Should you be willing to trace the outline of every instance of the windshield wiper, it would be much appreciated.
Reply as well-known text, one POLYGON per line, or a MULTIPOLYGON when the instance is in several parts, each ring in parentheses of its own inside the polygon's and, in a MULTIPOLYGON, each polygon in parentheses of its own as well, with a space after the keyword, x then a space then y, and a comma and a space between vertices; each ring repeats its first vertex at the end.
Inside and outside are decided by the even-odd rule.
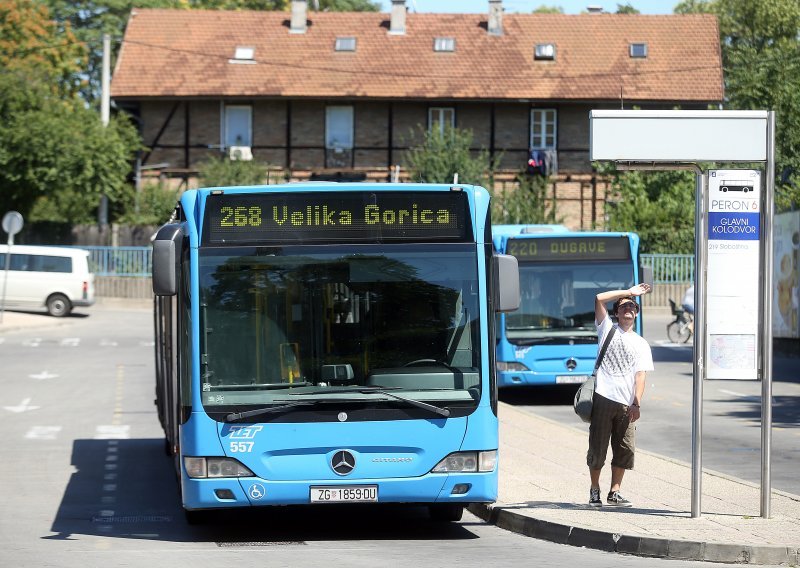
POLYGON ((251 417, 279 411, 298 406, 311 406, 319 403, 322 401, 305 400, 307 401, 289 401, 276 406, 272 406, 236 413, 231 413, 225 416, 226 422, 232 422, 251 417))
MULTIPOLYGON (((416 407, 427 410, 434 413, 445 417, 449 417, 451 413, 449 409, 440 407, 396 394, 388 391, 397 389, 400 387, 360 387, 356 388, 325 389, 323 394, 351 393, 372 394, 374 393, 382 394, 401 401, 416 407)), ((289 393, 290 396, 300 396, 316 394, 320 394, 320 392, 289 393)))

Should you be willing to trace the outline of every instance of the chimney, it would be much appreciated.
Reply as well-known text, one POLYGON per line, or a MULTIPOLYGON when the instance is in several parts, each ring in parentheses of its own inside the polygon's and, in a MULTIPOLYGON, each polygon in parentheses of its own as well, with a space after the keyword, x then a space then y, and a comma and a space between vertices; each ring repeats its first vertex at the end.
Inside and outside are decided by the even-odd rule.
POLYGON ((488 31, 489 35, 503 35, 503 25, 502 21, 503 13, 502 0, 489 0, 488 31))
POLYGON ((390 26, 389 34, 404 35, 406 31, 406 9, 405 0, 392 0, 392 6, 390 26))
POLYGON ((307 30, 307 0, 291 0, 291 10, 290 33, 295 34, 304 34, 307 30))

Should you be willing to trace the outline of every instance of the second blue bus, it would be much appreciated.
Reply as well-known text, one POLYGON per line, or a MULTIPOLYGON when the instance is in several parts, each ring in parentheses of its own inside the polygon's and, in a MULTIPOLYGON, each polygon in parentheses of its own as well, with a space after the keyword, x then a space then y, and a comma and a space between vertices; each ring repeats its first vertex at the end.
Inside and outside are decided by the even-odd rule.
MULTIPOLYGON (((560 225, 498 225, 493 227, 493 244, 498 252, 515 256, 519 262, 521 300, 519 310, 497 316, 497 353, 498 387, 579 384, 592 374, 598 350, 594 305, 596 294, 604 290, 625 289, 644 281, 640 262, 638 234, 628 232, 573 232, 560 225)), ((642 334, 642 316, 636 322, 636 332, 642 334)))

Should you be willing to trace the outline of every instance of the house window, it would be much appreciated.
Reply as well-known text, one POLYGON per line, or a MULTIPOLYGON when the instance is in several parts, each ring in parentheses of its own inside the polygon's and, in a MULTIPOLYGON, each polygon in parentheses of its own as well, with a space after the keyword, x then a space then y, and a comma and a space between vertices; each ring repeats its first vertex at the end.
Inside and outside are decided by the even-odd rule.
POLYGON ((455 109, 451 107, 431 107, 429 110, 428 122, 429 120, 429 132, 437 132, 443 135, 446 127, 455 128, 455 109))
POLYGON ((252 107, 248 105, 231 105, 224 108, 224 146, 228 148, 232 146, 245 146, 250 147, 252 144, 252 107))
POLYGON ((356 51, 356 37, 337 37, 335 43, 335 51, 356 51))
POLYGON ((336 150, 347 150, 352 149, 353 145, 354 129, 354 115, 352 106, 328 106, 326 109, 326 148, 336 150))
POLYGON ((629 53, 631 58, 647 58, 648 52, 647 43, 631 43, 629 46, 629 53))
POLYGON ((534 51, 534 60, 555 60, 556 54, 556 48, 555 44, 551 43, 544 43, 540 44, 536 44, 534 51))
POLYGON ((234 58, 230 62, 254 62, 254 56, 255 48, 251 47, 237 46, 235 49, 234 58))
POLYGON ((455 51, 455 38, 449 37, 436 37, 434 40, 434 51, 439 52, 451 52, 455 51))
POLYGON ((556 141, 557 114, 555 109, 531 109, 531 136, 530 147, 533 149, 556 149, 556 141))

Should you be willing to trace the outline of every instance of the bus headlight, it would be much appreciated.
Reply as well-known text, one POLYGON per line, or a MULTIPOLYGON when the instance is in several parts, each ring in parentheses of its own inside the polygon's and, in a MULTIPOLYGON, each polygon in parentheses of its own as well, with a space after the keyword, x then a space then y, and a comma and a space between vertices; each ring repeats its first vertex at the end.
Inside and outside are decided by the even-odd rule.
POLYGON ((493 471, 496 465, 497 459, 497 450, 472 452, 456 452, 449 455, 439 462, 431 471, 433 473, 452 473, 475 472, 486 472, 493 471))
POLYGON ((194 478, 218 478, 241 477, 251 477, 255 475, 245 466, 237 460, 229 458, 184 457, 184 465, 188 476, 194 478))
POLYGON ((497 371, 514 372, 527 371, 531 370, 528 367, 521 363, 517 362, 508 362, 496 361, 496 367, 497 371))

